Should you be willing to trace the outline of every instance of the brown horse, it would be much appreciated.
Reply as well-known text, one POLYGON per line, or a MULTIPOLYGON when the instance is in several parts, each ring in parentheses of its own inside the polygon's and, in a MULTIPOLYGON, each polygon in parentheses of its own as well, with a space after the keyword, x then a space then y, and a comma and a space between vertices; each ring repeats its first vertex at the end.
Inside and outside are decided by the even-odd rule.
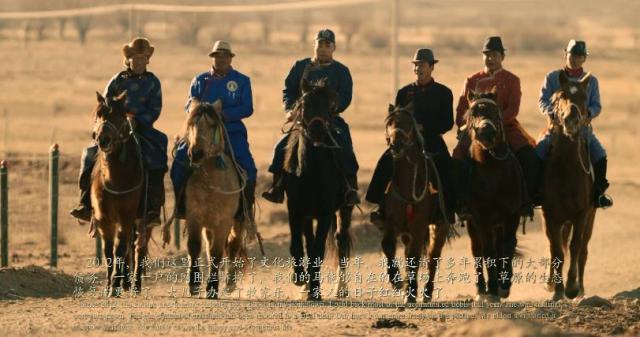
POLYGON ((92 173, 91 190, 91 202, 93 206, 92 231, 97 227, 102 237, 104 253, 107 265, 107 284, 111 296, 119 296, 121 286, 126 291, 131 285, 129 277, 133 254, 131 250, 135 239, 135 283, 134 292, 141 292, 141 278, 144 271, 143 259, 147 252, 147 241, 151 234, 151 228, 135 228, 144 177, 144 171, 139 146, 133 134, 133 128, 125 112, 124 104, 126 92, 117 97, 103 97, 97 92, 98 105, 94 113, 96 118, 95 138, 99 149, 97 161, 92 173), (114 252, 114 241, 117 237, 117 241, 114 252))
MULTIPOLYGON (((244 238, 253 236, 245 234, 248 226, 244 226, 243 222, 235 220, 234 216, 239 206, 239 196, 246 184, 242 184, 231 157, 225 151, 226 145, 224 123, 221 116, 216 112, 212 104, 193 100, 190 105, 189 113, 185 126, 185 138, 188 143, 188 156, 190 160, 192 172, 187 182, 185 191, 186 205, 186 229, 188 233, 188 252, 190 260, 189 288, 192 296, 200 294, 200 286, 202 282, 199 259, 202 246, 202 234, 205 233, 208 249, 209 275, 206 290, 206 298, 217 299, 219 294, 220 265, 224 254, 232 262, 237 258, 244 258, 246 254, 244 238)), ((235 291, 238 263, 229 263, 226 278, 226 292, 235 291)), ((163 236, 166 244, 169 240, 169 228, 165 226, 163 236)))
POLYGON ((468 99, 471 103, 466 115, 466 126, 471 138, 470 157, 473 163, 470 184, 470 195, 469 208, 472 218, 468 223, 468 227, 477 276, 477 300, 498 301, 509 296, 513 272, 512 259, 516 251, 517 240, 516 236, 520 217, 519 213, 523 190, 523 181, 521 167, 506 141, 500 108, 496 103, 495 89, 491 92, 479 94, 470 92, 468 99), (483 262, 486 266, 488 277, 488 289, 485 282, 483 262))
POLYGON ((413 117, 413 104, 403 107, 389 106, 389 113, 386 119, 386 137, 390 152, 393 158, 393 172, 391 182, 385 194, 386 209, 387 209, 382 248, 387 259, 387 271, 390 281, 397 291, 403 287, 395 258, 397 237, 400 236, 405 247, 405 253, 408 283, 405 294, 405 303, 415 303, 418 295, 418 273, 425 242, 428 241, 427 255, 429 274, 429 278, 422 293, 423 302, 429 302, 432 296, 437 265, 450 228, 448 220, 433 224, 433 215, 439 201, 436 190, 438 184, 433 184, 430 180, 437 176, 435 166, 425 151, 421 134, 413 117))
POLYGON ((551 125, 551 153, 547 162, 543 179, 543 211, 546 234, 550 243, 551 262, 547 290, 554 291, 553 300, 561 300, 564 296, 571 298, 584 295, 584 271, 588 253, 588 243, 591 238, 596 210, 591 197, 594 189, 588 149, 581 131, 589 122, 586 104, 587 96, 586 91, 590 78, 588 73, 580 82, 570 82, 563 71, 559 79, 561 87, 553 96, 554 116, 551 125), (570 262, 566 289, 562 281, 563 266, 570 235, 571 235, 570 252, 570 262))

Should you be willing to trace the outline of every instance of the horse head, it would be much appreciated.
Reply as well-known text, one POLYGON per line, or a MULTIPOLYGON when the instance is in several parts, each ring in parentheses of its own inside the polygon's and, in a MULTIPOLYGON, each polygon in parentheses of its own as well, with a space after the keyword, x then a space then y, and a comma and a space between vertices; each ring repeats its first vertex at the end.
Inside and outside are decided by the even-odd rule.
POLYGON ((588 110, 586 105, 587 99, 587 89, 590 78, 590 73, 586 74, 579 82, 569 80, 569 79, 563 70, 559 75, 560 89, 553 94, 552 101, 554 112, 552 123, 554 127, 559 127, 564 135, 571 139, 575 139, 581 128, 589 122, 588 110))
POLYGON ((388 146, 393 157, 397 159, 402 157, 417 143, 420 138, 420 132, 413 116, 414 112, 414 107, 413 102, 411 102, 404 106, 395 106, 390 104, 388 108, 388 114, 385 120, 385 133, 388 146))
POLYGON ((103 97, 100 93, 96 92, 98 104, 94 112, 96 123, 94 130, 94 136, 98 146, 101 151, 108 154, 119 150, 124 143, 127 142, 133 130, 125 110, 126 90, 118 96, 114 97, 103 97))
POLYGON ((204 159, 214 157, 224 152, 225 147, 224 136, 224 126, 222 116, 216 112, 213 104, 194 100, 190 102, 188 118, 186 122, 185 131, 185 137, 188 142, 188 156, 193 164, 198 164, 204 159))
POLYGON ((331 132, 331 125, 332 119, 336 112, 337 106, 337 94, 326 84, 326 77, 321 80, 310 82, 305 79, 301 80, 301 88, 302 94, 295 107, 298 113, 297 125, 302 130, 302 134, 316 147, 333 147, 337 146, 332 139, 331 132))
POLYGON ((500 144, 505 142, 505 137, 500 108, 497 103, 496 87, 493 87, 491 91, 479 93, 473 91, 469 91, 467 98, 470 103, 466 116, 466 124, 471 134, 471 138, 479 142, 483 148, 490 151, 500 144))

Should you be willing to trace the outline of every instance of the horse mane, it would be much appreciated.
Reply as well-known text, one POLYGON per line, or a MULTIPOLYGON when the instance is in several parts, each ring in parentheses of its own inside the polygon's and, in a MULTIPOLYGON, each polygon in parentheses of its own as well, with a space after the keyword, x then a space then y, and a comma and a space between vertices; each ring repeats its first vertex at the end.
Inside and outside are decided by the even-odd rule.
POLYGON ((196 118, 202 114, 206 114, 214 119, 216 123, 220 123, 220 119, 218 115, 215 111, 212 104, 208 102, 203 102, 193 98, 189 105, 189 108, 187 113, 187 117, 184 123, 182 130, 182 137, 185 138, 188 136, 188 128, 195 123, 196 118))

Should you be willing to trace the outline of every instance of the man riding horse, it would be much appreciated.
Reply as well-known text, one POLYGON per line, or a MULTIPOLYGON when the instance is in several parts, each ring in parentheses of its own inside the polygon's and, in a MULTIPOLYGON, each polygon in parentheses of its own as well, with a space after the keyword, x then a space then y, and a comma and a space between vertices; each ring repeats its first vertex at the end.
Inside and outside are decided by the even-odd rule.
MULTIPOLYGON (((167 170, 167 157, 166 152, 168 140, 165 134, 154 128, 153 124, 159 118, 162 107, 162 97, 160 81, 152 72, 147 71, 147 66, 154 50, 148 39, 139 37, 122 47, 125 69, 114 76, 107 85, 103 95, 105 98, 116 97, 126 91, 125 108, 140 143, 140 149, 148 181, 146 189, 146 202, 141 202, 141 206, 146 204, 146 214, 140 214, 140 218, 145 218, 147 226, 152 227, 160 224, 160 210, 165 201, 164 188, 164 175, 167 170)), ((91 182, 91 173, 95 164, 98 147, 94 140, 89 147, 85 148, 82 155, 79 181, 80 193, 80 204, 69 213, 74 217, 84 221, 90 221, 92 214, 92 209, 89 190, 91 182)))
MULTIPOLYGON (((438 61, 430 49, 418 49, 412 60, 416 81, 405 86, 398 91, 395 101, 395 106, 405 106, 413 102, 414 110, 413 114, 424 141, 425 150, 432 155, 443 186, 448 219, 453 219, 453 200, 451 170, 451 157, 442 136, 453 127, 453 95, 449 88, 435 81, 432 76, 435 65, 438 61)), ((390 151, 386 150, 378 162, 366 195, 366 200, 379 205, 379 209, 371 213, 371 221, 379 227, 385 218, 384 195, 392 175, 393 161, 390 151)))
MULTIPOLYGON (((192 81, 188 100, 185 106, 185 111, 189 112, 189 107, 193 100, 212 103, 216 112, 222 115, 228 135, 228 141, 235 160, 242 170, 246 172, 246 186, 243 191, 242 200, 246 201, 246 205, 242 204, 235 218, 243 219, 245 214, 250 217, 249 221, 254 221, 253 216, 254 197, 257 174, 257 169, 249 147, 247 129, 241 120, 250 117, 253 113, 252 91, 249 77, 235 70, 231 65, 234 54, 229 43, 225 41, 216 41, 209 55, 212 59, 212 66, 210 70, 196 76, 192 81)), ((171 175, 177 200, 176 215, 178 219, 185 219, 185 199, 182 192, 188 176, 189 161, 187 152, 188 144, 183 140, 178 145, 171 171, 171 175)))
MULTIPOLYGON (((588 55, 585 41, 570 40, 565 51, 566 64, 564 68, 555 70, 547 74, 542 86, 539 99, 539 105, 541 112, 552 119, 554 114, 552 100, 553 94, 560 89, 559 74, 564 73, 570 81, 580 82, 586 74, 582 67, 588 55)), ((605 149, 595 135, 589 122, 587 127, 582 130, 582 134, 587 141, 594 177, 594 205, 599 208, 607 208, 613 206, 613 199, 605 193, 609 185, 606 177, 607 163, 607 157, 605 149)), ((589 120, 596 118, 600 113, 602 108, 600 101, 599 87, 597 78, 591 73, 587 90, 587 107, 589 120)), ((541 160, 545 161, 548 157, 551 144, 551 134, 548 129, 538 142, 536 149, 537 153, 541 160)))
POLYGON ((470 91, 479 92, 486 92, 495 87, 497 94, 497 103, 501 111, 507 141, 522 169, 527 191, 524 195, 522 211, 523 215, 533 216, 533 204, 539 177, 539 160, 534 149, 535 141, 522 127, 517 119, 521 97, 520 79, 515 75, 502 67, 506 51, 499 36, 487 38, 482 52, 485 66, 483 70, 472 75, 466 79, 463 90, 460 96, 456 114, 456 124, 460 129, 459 141, 453 152, 457 191, 459 205, 459 217, 468 218, 467 206, 469 195, 469 173, 472 168, 469 159, 469 147, 471 142, 464 125, 465 121, 465 115, 469 107, 468 95, 470 91))
MULTIPOLYGON (((285 80, 285 87, 283 91, 283 101, 287 121, 295 121, 294 103, 302 96, 300 85, 304 74, 305 80, 311 82, 326 78, 326 85, 337 93, 338 101, 335 110, 336 114, 333 118, 332 125, 334 126, 333 135, 339 147, 341 169, 345 177, 345 181, 348 185, 345 201, 346 205, 354 205, 359 203, 359 198, 357 192, 357 178, 358 164, 353 150, 352 141, 347 123, 338 114, 343 113, 351 103, 352 95, 352 78, 349 70, 345 65, 333 59, 333 54, 336 48, 334 33, 328 29, 323 29, 316 34, 314 49, 314 57, 296 61, 285 80)), ((273 175, 273 185, 261 195, 266 199, 275 203, 282 203, 284 199, 283 167, 285 159, 285 149, 290 134, 285 134, 277 144, 274 150, 274 157, 269 170, 273 175)))

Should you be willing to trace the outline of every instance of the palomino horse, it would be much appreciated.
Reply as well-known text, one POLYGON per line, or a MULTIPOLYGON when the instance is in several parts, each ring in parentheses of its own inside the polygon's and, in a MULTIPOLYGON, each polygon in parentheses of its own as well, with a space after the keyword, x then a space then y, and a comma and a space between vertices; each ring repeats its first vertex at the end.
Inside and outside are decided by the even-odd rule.
POLYGON ((477 300, 498 301, 509 296, 513 273, 512 259, 516 251, 517 238, 516 236, 520 217, 519 213, 523 190, 523 181, 521 169, 506 140, 500 109, 496 103, 495 89, 491 92, 479 94, 470 93, 468 99, 471 103, 466 115, 466 126, 471 138, 470 157, 473 162, 470 184, 470 195, 469 208, 472 218, 468 223, 468 227, 477 276, 477 300), (485 282, 483 262, 486 266, 488 275, 488 290, 485 282))
MULTIPOLYGON (((186 203, 186 229, 188 233, 188 252, 190 260, 189 285, 191 295, 199 295, 202 281, 199 258, 201 251, 203 230, 207 239, 208 249, 209 275, 206 288, 206 298, 218 299, 219 293, 220 266, 224 253, 232 262, 237 258, 242 258, 246 256, 244 241, 243 223, 234 219, 239 203, 239 196, 245 186, 241 185, 233 160, 225 151, 226 145, 224 123, 212 104, 193 100, 190 105, 188 117, 185 126, 185 137, 188 143, 188 154, 191 164, 192 172, 187 182, 185 191, 186 203)), ((239 264, 231 263, 228 266, 225 291, 230 292, 235 290, 239 264)), ((164 228, 164 242, 168 242, 168 227, 164 228)))
POLYGON ((580 132, 590 123, 586 105, 587 96, 586 91, 590 78, 588 73, 580 82, 569 81, 564 72, 560 72, 559 80, 561 87, 553 96, 554 113, 551 130, 552 139, 550 156, 546 164, 543 180, 543 211, 546 234, 550 243, 551 264, 547 290, 554 291, 553 300, 561 300, 564 296, 571 298, 584 295, 584 271, 588 253, 588 243, 591 238, 596 210, 593 204, 593 181, 587 144, 580 132), (562 273, 565 253, 571 236, 570 251, 570 262, 566 289, 562 281, 562 273))
POLYGON ((325 255, 325 244, 329 236, 330 248, 336 248, 331 235, 336 229, 336 213, 339 209, 340 220, 338 231, 334 236, 337 242, 339 259, 339 281, 335 293, 339 297, 348 297, 348 289, 344 280, 351 248, 351 237, 349 231, 353 206, 345 206, 345 197, 346 188, 345 179, 341 171, 338 157, 340 149, 331 134, 332 125, 331 121, 336 103, 336 93, 326 85, 325 79, 309 84, 304 75, 301 83, 302 95, 296 104, 297 117, 291 130, 289 140, 285 154, 285 187, 291 235, 290 252, 295 261, 294 266, 293 282, 299 286, 304 285, 308 288, 307 300, 321 300, 320 268, 325 255), (308 264, 304 266, 303 234, 306 242, 308 264), (317 220, 317 227, 314 234, 313 219, 317 220))
MULTIPOLYGON (((434 164, 425 151, 423 139, 413 116, 413 104, 403 107, 389 106, 389 113, 386 119, 386 137, 390 152, 393 158, 393 175, 385 196, 386 207, 387 211, 382 248, 387 259, 387 271, 390 281, 396 290, 401 290, 402 284, 395 258, 397 237, 400 236, 404 244, 408 282, 405 297, 405 303, 416 303, 419 271, 425 241, 428 241, 427 258, 429 277, 422 294, 423 302, 429 302, 432 296, 437 265, 444 245, 450 232, 450 226, 447 220, 431 225, 436 208, 443 205, 438 197, 439 184, 431 183, 439 180, 434 164)), ((443 206, 441 211, 445 214, 443 206)))
POLYGON ((97 161, 92 173, 91 192, 91 202, 93 206, 92 230, 97 227, 102 237, 104 254, 107 264, 107 287, 110 287, 110 296, 118 296, 121 285, 127 291, 130 287, 129 273, 132 261, 131 243, 138 237, 135 243, 135 292, 141 292, 141 279, 145 267, 142 259, 146 256, 148 239, 151 234, 151 228, 135 228, 144 177, 144 171, 139 146, 133 132, 132 125, 126 115, 124 105, 126 92, 117 97, 103 97, 97 92, 98 105, 95 111, 96 121, 95 138, 99 149, 97 161), (117 242, 114 255, 114 240, 117 236, 117 242))

